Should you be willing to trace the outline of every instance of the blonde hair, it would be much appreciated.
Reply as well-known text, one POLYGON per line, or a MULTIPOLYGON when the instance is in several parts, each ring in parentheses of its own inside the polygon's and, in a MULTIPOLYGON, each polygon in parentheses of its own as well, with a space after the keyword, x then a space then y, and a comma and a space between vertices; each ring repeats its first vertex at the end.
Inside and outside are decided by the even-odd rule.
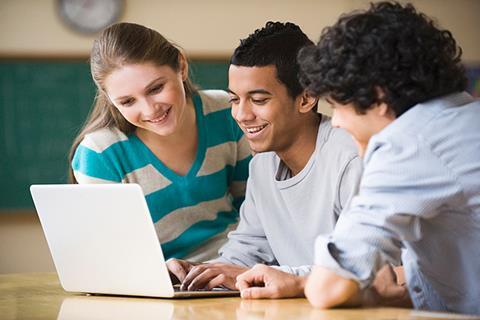
MULTIPOLYGON (((159 66, 169 65, 177 73, 181 67, 180 60, 183 55, 180 49, 157 32, 144 26, 132 23, 116 23, 105 29, 94 42, 91 52, 90 59, 91 74, 97 88, 94 105, 78 135, 74 140, 68 156, 69 164, 69 182, 76 183, 71 164, 75 152, 78 146, 87 134, 99 129, 107 127, 116 127, 126 134, 133 133, 136 127, 128 122, 113 105, 106 94, 104 84, 106 77, 116 70, 125 65, 143 63, 152 63, 159 66)), ((197 90, 187 75, 184 85, 186 98, 190 98, 197 90)))

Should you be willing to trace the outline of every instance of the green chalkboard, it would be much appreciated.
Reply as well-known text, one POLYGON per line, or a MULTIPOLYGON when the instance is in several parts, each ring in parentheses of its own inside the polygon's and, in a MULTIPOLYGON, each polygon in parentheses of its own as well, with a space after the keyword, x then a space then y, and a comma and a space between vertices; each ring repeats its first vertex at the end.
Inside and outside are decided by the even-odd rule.
MULTIPOLYGON (((83 123, 92 104, 95 91, 86 60, 82 61, 30 61, 0 61, 0 210, 14 208, 32 208, 33 204, 29 192, 29 185, 36 183, 65 183, 67 179, 67 154, 74 137, 83 123)), ((194 82, 204 89, 214 88, 223 89, 227 88, 227 61, 192 61, 190 69, 194 82)))

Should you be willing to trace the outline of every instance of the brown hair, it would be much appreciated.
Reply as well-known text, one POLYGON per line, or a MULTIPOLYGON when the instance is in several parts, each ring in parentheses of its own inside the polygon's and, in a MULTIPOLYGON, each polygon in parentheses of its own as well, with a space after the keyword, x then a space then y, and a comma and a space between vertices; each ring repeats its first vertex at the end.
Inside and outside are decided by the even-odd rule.
MULTIPOLYGON (((127 64, 150 63, 160 66, 166 65, 171 67, 176 72, 180 71, 180 59, 183 55, 180 49, 169 41, 156 31, 141 25, 130 23, 118 23, 107 27, 93 43, 90 58, 90 64, 91 74, 97 88, 94 105, 78 135, 74 140, 68 156, 69 166, 69 182, 76 183, 71 164, 75 152, 78 146, 87 134, 99 129, 107 127, 116 127, 126 134, 133 133, 136 127, 128 122, 112 104, 105 92, 104 83, 106 77, 116 70, 127 64)), ((197 91, 188 76, 184 82, 185 96, 189 98, 197 91)))

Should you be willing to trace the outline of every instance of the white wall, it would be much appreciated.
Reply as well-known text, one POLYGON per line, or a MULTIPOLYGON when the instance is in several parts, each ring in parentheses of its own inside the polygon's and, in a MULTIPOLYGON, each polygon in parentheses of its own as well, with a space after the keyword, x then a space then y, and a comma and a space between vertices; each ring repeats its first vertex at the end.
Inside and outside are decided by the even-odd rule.
MULTIPOLYGON (((190 57, 199 58, 227 58, 240 39, 245 37, 254 30, 264 25, 267 20, 291 21, 297 23, 314 41, 318 40, 320 31, 324 26, 334 23, 340 13, 357 8, 366 8, 368 1, 361 0, 338 0, 334 1, 314 0, 245 0, 239 1, 225 0, 131 0, 126 2, 126 7, 122 20, 144 24, 158 30, 165 36, 182 46, 190 57)), ((93 37, 79 35, 66 28, 56 15, 55 0, 0 0, 0 57, 87 57, 93 37)), ((40 271, 53 271, 54 269, 42 231, 34 211, 10 214, 0 211, 0 273, 40 271)), ((480 62, 480 44, 478 40, 480 4, 480 0, 413 0, 418 9, 438 19, 441 26, 450 30, 464 50, 464 60, 468 62, 480 62)))
MULTIPOLYGON (((144 24, 157 30, 186 49, 188 55, 196 57, 228 57, 238 41, 269 20, 291 21, 299 24, 311 39, 317 41, 322 27, 334 23, 340 13, 359 8, 365 8, 369 1, 361 0, 338 0, 334 1, 318 0, 252 0, 234 1, 230 0, 127 0, 122 20, 144 24)), ((0 56, 51 56, 88 55, 93 37, 76 34, 63 25, 56 13, 56 0, 0 0, 0 56)), ((480 61, 480 45, 477 34, 480 29, 480 20, 478 16, 480 9, 480 0, 413 0, 417 8, 440 21, 441 26, 450 30, 464 49, 464 60, 469 61, 480 61)))
POLYGON ((54 266, 38 219, 35 213, 31 211, 25 211, 9 213, 5 212, 0 212, 0 273, 39 272, 54 271, 54 266))

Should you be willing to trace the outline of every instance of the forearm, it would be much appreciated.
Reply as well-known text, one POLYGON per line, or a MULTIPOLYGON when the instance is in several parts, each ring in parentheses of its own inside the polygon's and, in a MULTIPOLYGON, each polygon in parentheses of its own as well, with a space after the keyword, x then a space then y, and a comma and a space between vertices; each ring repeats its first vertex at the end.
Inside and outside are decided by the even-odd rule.
POLYGON ((295 284, 293 287, 292 292, 295 292, 294 297, 305 297, 305 289, 307 281, 307 277, 303 276, 295 276, 295 284))
POLYGON ((249 267, 252 267, 256 264, 266 264, 268 265, 277 264, 266 239, 254 239, 249 237, 236 234, 229 236, 229 241, 220 249, 218 258, 214 259, 215 262, 218 262, 232 264, 249 267))

